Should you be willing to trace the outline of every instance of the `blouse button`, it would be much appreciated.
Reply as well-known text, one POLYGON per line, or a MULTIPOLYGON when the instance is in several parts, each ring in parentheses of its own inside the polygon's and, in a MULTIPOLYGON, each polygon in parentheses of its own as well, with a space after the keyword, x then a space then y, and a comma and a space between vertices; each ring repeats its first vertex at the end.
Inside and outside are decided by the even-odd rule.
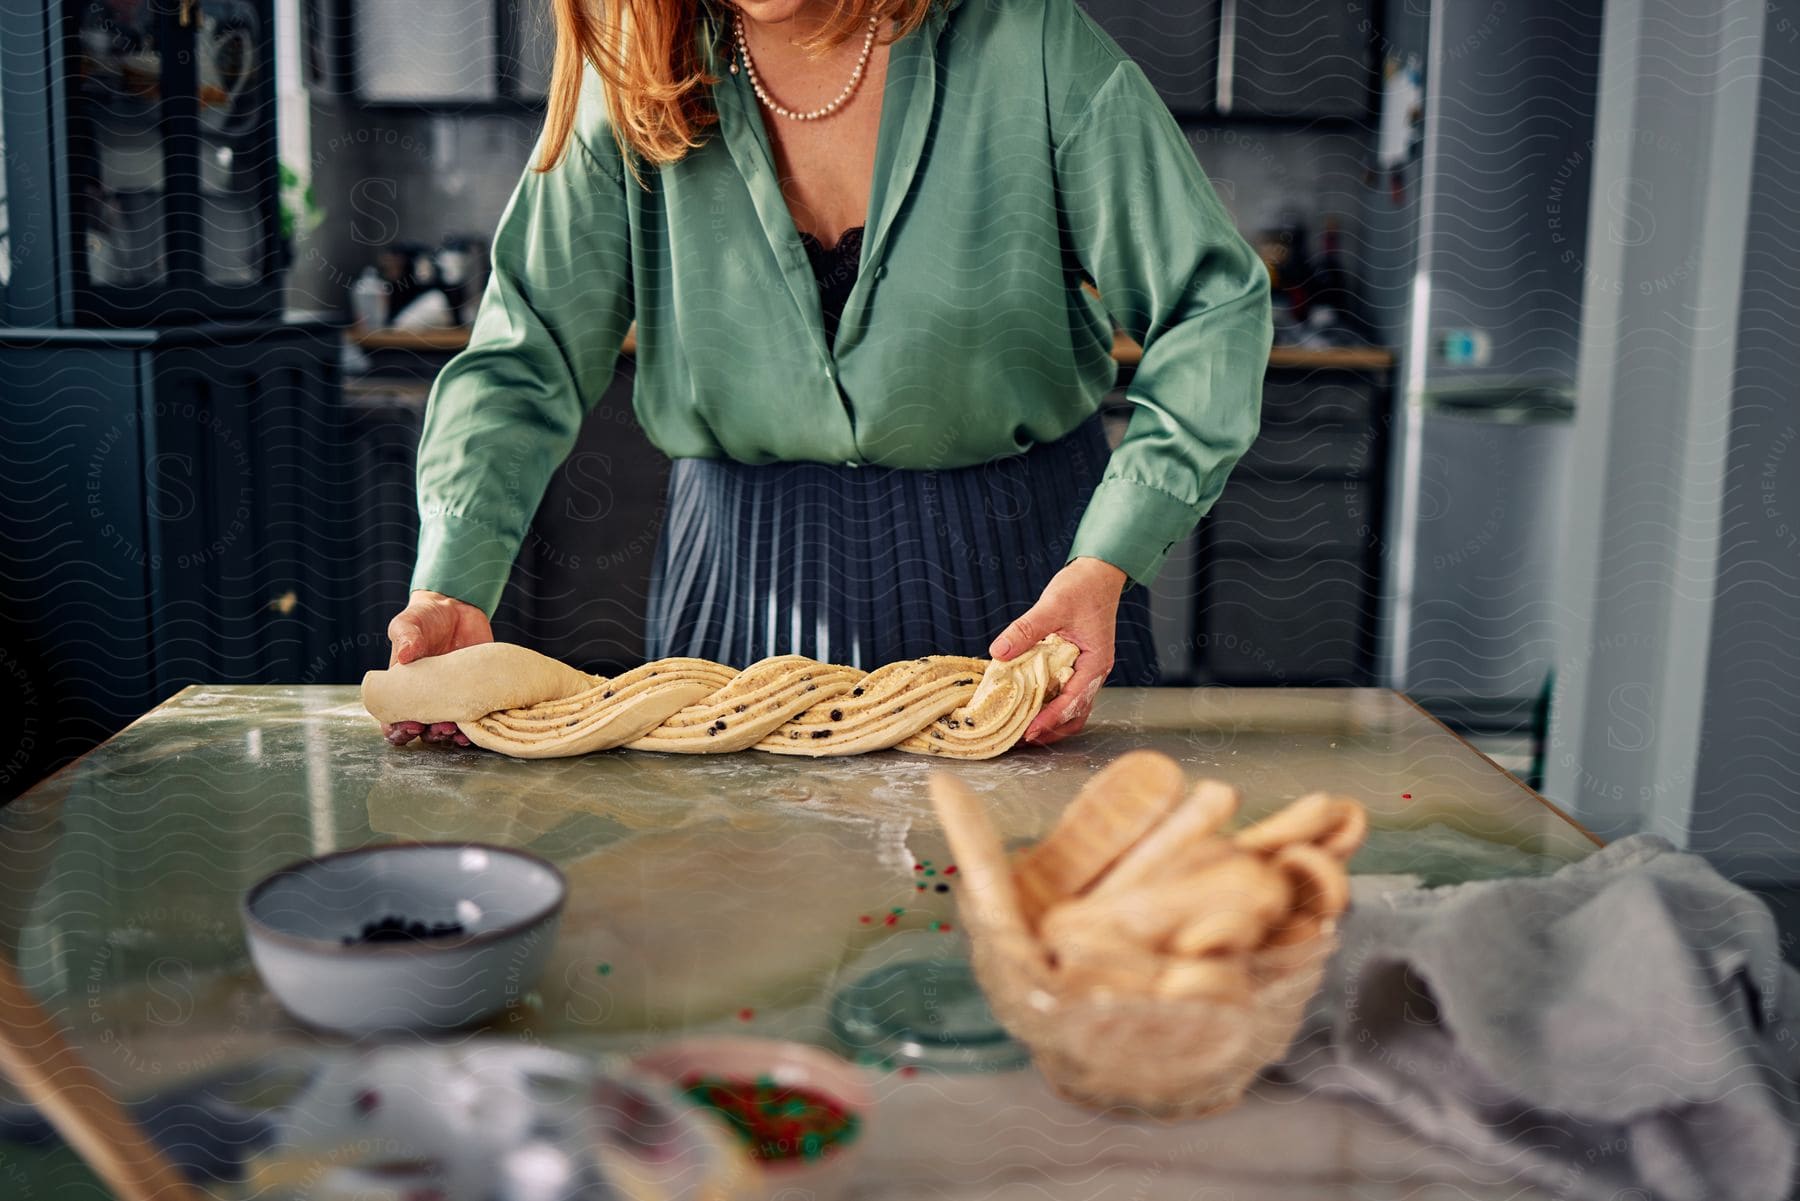
POLYGON ((874 268, 872 273, 873 277, 877 280, 883 279, 887 273, 885 264, 877 264, 874 268))

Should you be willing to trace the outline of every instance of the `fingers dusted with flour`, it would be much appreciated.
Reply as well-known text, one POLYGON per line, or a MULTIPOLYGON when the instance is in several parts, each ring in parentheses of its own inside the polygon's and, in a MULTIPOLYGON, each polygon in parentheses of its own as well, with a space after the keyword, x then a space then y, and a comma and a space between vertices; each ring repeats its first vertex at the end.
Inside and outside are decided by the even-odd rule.
POLYGON ((1079 732, 1085 725, 1095 697, 1113 668, 1119 600, 1127 579, 1125 572, 1099 559, 1080 557, 1067 564, 1051 581, 1036 604, 1007 627, 992 643, 989 653, 997 660, 1007 661, 1053 633, 1075 645, 1080 651, 1072 677, 1061 691, 1033 720, 1024 735, 1024 741, 1048 745, 1079 732))
MULTIPOLYGON (((486 614, 478 607, 434 591, 414 590, 407 606, 388 623, 387 635, 390 641, 390 667, 412 663, 418 660, 493 641, 492 627, 486 614)), ((471 741, 450 722, 432 722, 409 719, 382 723, 383 738, 399 747, 419 738, 432 742, 469 746, 471 741)))

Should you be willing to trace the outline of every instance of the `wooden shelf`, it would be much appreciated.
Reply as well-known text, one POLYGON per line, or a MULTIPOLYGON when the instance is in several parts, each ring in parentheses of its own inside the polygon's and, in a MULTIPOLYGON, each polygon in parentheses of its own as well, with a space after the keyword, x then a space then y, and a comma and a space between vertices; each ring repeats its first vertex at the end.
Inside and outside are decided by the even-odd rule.
POLYGON ((456 351, 466 346, 471 335, 467 326, 450 327, 425 329, 382 328, 374 330, 352 329, 351 338, 358 347, 367 350, 456 351))
MULTIPOLYGON (((1275 347, 1270 354, 1270 365, 1276 367, 1384 370, 1392 367, 1395 358, 1390 350, 1380 347, 1352 347, 1319 349, 1295 347, 1275 347)), ((406 350, 430 352, 457 351, 466 346, 470 335, 468 326, 432 329, 408 330, 388 328, 370 331, 353 330, 351 337, 364 350, 406 350)), ((1117 333, 1114 340, 1113 357, 1122 365, 1136 367, 1142 359, 1142 347, 1124 333, 1117 333)), ((622 354, 635 354, 635 327, 634 323, 628 330, 621 347, 622 354)))
MULTIPOLYGON (((430 352, 459 351, 467 345, 471 332, 468 326, 415 330, 385 328, 371 331, 353 328, 350 335, 355 344, 365 350, 405 350, 430 352)), ((627 331, 621 346, 622 353, 629 355, 635 354, 635 322, 627 331)))
MULTIPOLYGON (((1295 368, 1326 368, 1368 370, 1384 370, 1392 367, 1394 360, 1393 352, 1383 347, 1306 348, 1277 346, 1272 349, 1269 362, 1272 367, 1295 368)), ((1122 365, 1136 367, 1142 359, 1142 347, 1122 331, 1114 337, 1113 358, 1122 365)))
POLYGON ((1277 367, 1332 368, 1344 369, 1383 370, 1393 367, 1394 359, 1392 351, 1382 347, 1352 347, 1332 348, 1274 347, 1271 353, 1269 365, 1277 367))

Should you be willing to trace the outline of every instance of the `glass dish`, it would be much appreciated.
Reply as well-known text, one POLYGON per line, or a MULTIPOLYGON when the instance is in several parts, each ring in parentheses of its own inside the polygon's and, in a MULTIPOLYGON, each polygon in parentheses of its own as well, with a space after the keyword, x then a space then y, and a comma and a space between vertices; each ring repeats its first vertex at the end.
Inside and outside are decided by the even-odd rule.
POLYGON ((838 991, 830 1003, 831 1032, 848 1054, 861 1061, 958 1073, 1002 1072, 1022 1068, 1030 1061, 1028 1049, 1012 1038, 994 1015, 968 963, 960 959, 918 959, 889 964, 869 972, 838 991))

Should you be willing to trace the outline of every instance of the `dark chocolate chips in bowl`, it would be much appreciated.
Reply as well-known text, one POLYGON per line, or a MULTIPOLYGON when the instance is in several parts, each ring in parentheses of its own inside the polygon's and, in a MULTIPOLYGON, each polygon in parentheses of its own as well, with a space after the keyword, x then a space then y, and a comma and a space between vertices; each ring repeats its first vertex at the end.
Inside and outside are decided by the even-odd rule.
POLYGON ((342 936, 342 944, 413 942, 461 936, 467 932, 463 924, 456 921, 428 923, 391 914, 364 924, 359 934, 342 936))

